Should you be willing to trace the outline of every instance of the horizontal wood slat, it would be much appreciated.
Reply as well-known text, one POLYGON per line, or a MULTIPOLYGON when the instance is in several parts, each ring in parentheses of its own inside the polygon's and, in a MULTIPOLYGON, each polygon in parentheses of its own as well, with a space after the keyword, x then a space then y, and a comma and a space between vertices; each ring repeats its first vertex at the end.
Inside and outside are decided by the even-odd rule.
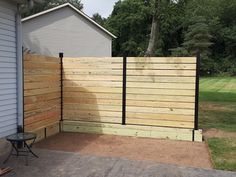
POLYGON ((60 59, 59 58, 46 56, 39 55, 25 54, 24 57, 24 62, 28 62, 41 63, 49 62, 58 63, 56 64, 60 63, 60 59))
POLYGON ((135 75, 139 76, 139 75, 143 76, 141 75, 148 76, 195 76, 196 73, 195 70, 132 70, 128 69, 127 71, 127 75, 129 76, 131 75, 135 75))
POLYGON ((168 64, 173 63, 171 64, 177 63, 181 63, 181 64, 185 63, 189 63, 196 64, 196 57, 128 57, 127 60, 128 63, 161 63, 168 64))
POLYGON ((144 101, 161 101, 178 102, 190 102, 194 103, 195 99, 194 96, 183 96, 179 95, 181 96, 171 95, 160 95, 162 94, 158 95, 144 94, 143 95, 139 94, 127 94, 127 99, 130 100, 128 99, 135 101, 143 100, 144 101))
POLYGON ((143 84, 145 83, 135 82, 128 82, 127 85, 128 88, 145 88, 156 89, 160 88, 173 89, 181 89, 194 90, 195 88, 195 84, 193 83, 147 83, 143 84))
POLYGON ((195 94, 195 90, 179 89, 164 89, 166 88, 160 89, 162 88, 154 89, 156 88, 152 89, 148 88, 149 89, 143 88, 127 88, 127 93, 134 94, 141 94, 158 95, 174 95, 179 96, 177 95, 186 96, 194 96, 195 94))
POLYGON ((168 108, 179 108, 194 109, 195 104, 194 103, 180 102, 176 101, 170 102, 159 101, 159 102, 155 100, 156 101, 150 101, 144 100, 146 101, 138 100, 127 100, 126 103, 127 106, 131 106, 146 107, 151 107, 168 108))
POLYGON ((70 69, 64 68, 63 71, 64 75, 68 75, 66 74, 73 75, 106 75, 113 76, 117 75, 122 76, 123 72, 122 70, 118 70, 106 69, 93 69, 95 70, 87 69, 70 69))
POLYGON ((51 81, 49 82, 54 81, 60 81, 61 78, 60 75, 25 75, 24 77, 24 81, 25 83, 30 82, 37 82, 41 81, 42 82, 46 82, 51 81))
POLYGON ((24 85, 24 89, 27 90, 37 89, 46 88, 44 89, 49 88, 56 88, 61 87, 61 83, 60 81, 48 82, 40 81, 42 82, 37 82, 27 83, 27 81, 24 85))
POLYGON ((24 62, 24 69, 31 69, 29 70, 34 69, 46 69, 55 70, 59 70, 60 72, 60 63, 56 62, 58 63, 54 62, 56 63, 48 62, 39 63, 38 61, 38 63, 34 62, 30 61, 32 62, 26 62, 28 61, 24 62))
POLYGON ((81 98, 86 99, 109 99, 114 100, 112 99, 118 100, 122 98, 122 94, 120 93, 101 93, 89 92, 86 90, 83 91, 85 92, 75 92, 65 91, 63 92, 63 96, 64 98, 69 97, 74 97, 76 99, 83 99, 81 98))
POLYGON ((184 70, 182 69, 191 70, 195 70, 196 66, 195 64, 164 64, 148 63, 129 63, 128 62, 127 67, 129 70, 135 70, 133 69, 140 70, 184 70))
POLYGON ((123 58, 121 57, 88 57, 72 58, 65 57, 64 56, 63 61, 64 64, 69 63, 79 63, 79 64, 83 63, 87 63, 91 64, 92 63, 98 63, 100 65, 104 63, 107 64, 117 62, 121 62, 121 63, 123 62, 123 58))
POLYGON ((72 62, 74 63, 64 62, 63 65, 64 68, 69 69, 79 69, 77 68, 82 69, 111 69, 109 68, 116 69, 122 69, 123 65, 119 63, 110 63, 112 62, 108 63, 109 62, 105 63, 106 62, 102 63, 94 62, 86 63, 72 62))
POLYGON ((161 126, 173 127, 190 128, 194 128, 194 123, 192 122, 177 121, 161 120, 142 119, 136 119, 138 118, 132 119, 134 118, 131 118, 127 119, 127 124, 136 125, 144 125, 161 126))
POLYGON ((122 80, 122 76, 117 76, 101 75, 76 75, 64 74, 64 78, 63 76, 64 81, 113 81, 122 80))
POLYGON ((164 114, 150 113, 146 113, 132 112, 128 112, 126 116, 128 117, 126 118, 131 118, 144 119, 157 120, 161 120, 178 121, 189 122, 193 122, 194 119, 193 118, 191 115, 184 115, 168 114, 164 114))
POLYGON ((195 83, 195 77, 181 77, 165 76, 146 76, 140 75, 138 76, 128 76, 127 78, 127 82, 139 82, 144 83, 148 82, 153 83, 195 83))
POLYGON ((64 81, 63 84, 65 87, 120 87, 121 89, 122 85, 122 82, 120 81, 98 81, 100 82, 96 81, 64 81))
POLYGON ((101 117, 120 117, 121 119, 121 112, 111 111, 94 110, 67 110, 65 109, 63 113, 63 116, 64 118, 69 117, 81 117, 79 116, 86 117, 84 116, 89 117, 98 117, 96 118, 101 117))

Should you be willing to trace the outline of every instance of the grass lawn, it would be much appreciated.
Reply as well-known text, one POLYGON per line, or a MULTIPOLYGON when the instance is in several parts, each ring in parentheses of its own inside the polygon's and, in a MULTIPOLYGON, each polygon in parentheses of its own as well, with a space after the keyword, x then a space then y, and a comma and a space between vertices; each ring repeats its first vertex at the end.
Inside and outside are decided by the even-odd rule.
POLYGON ((214 168, 223 170, 227 170, 236 171, 236 138, 209 138, 207 141, 209 146, 214 165, 214 168))
MULTIPOLYGON (((209 78, 200 78, 200 92, 199 96, 200 100, 199 115, 199 127, 204 130, 214 128, 228 132, 236 132, 236 77, 213 77, 209 78)), ((212 157, 215 169, 229 170, 236 171, 236 138, 216 138, 208 138, 207 141, 212 157)))
POLYGON ((202 129, 213 128, 221 129, 222 130, 227 131, 236 132, 236 77, 217 78, 213 77, 214 78, 201 78, 200 81, 200 92, 199 96, 200 100, 199 125, 202 129))
POLYGON ((236 77, 213 77, 209 78, 201 78, 200 81, 200 93, 199 95, 200 101, 222 102, 232 102, 236 103, 236 77))

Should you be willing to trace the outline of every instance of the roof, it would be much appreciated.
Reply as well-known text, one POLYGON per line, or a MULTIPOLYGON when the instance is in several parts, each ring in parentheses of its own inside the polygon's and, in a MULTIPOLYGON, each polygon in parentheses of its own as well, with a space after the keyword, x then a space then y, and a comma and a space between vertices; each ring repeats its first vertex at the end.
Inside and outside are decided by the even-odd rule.
POLYGON ((24 22, 40 16, 54 11, 65 7, 69 7, 76 11, 79 14, 87 20, 96 26, 103 31, 109 35, 114 38, 118 38, 113 34, 97 23, 87 15, 69 3, 65 3, 65 4, 60 5, 56 7, 46 10, 36 14, 30 16, 22 19, 22 22, 24 22))

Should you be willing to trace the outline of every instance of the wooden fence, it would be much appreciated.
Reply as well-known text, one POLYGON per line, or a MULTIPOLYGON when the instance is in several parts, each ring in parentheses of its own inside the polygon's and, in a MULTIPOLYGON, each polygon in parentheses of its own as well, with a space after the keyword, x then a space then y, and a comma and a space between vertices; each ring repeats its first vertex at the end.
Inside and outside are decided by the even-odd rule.
MULTIPOLYGON (((126 124, 160 126, 189 128, 194 128, 195 87, 196 65, 196 58, 127 58, 126 79, 126 124)), ((63 120, 74 120, 111 123, 122 123, 122 98, 123 62, 123 58, 64 58, 63 63, 64 79, 63 83, 64 87, 64 113, 63 120)))
POLYGON ((127 124, 162 126, 171 127, 194 128, 195 92, 196 61, 196 58, 127 58, 127 106, 126 110, 127 124))
MULTIPOLYGON (((45 57, 40 56, 26 55, 25 60, 25 129, 30 131, 37 130, 46 132, 43 136, 47 136, 47 129, 51 125, 58 125, 62 112, 61 130, 72 132, 101 133, 147 137, 154 137, 187 140, 192 140, 201 141, 202 136, 200 131, 195 129, 197 124, 195 113, 196 79, 196 57, 152 58, 138 58, 130 57, 126 58, 116 57, 101 58, 97 57, 71 58, 63 58, 61 64, 59 58, 45 57)), ((51 128, 54 133, 58 131, 58 126, 51 128)))
POLYGON ((96 122, 121 123, 122 117, 122 70, 123 66, 122 64, 123 58, 77 58, 73 59, 69 58, 63 58, 63 71, 64 75, 63 86, 63 104, 64 111, 63 120, 76 120, 96 122))
POLYGON ((35 132, 39 135, 37 140, 42 139, 55 133, 59 132, 59 122, 60 118, 61 106, 61 76, 61 67, 59 58, 39 56, 40 55, 32 55, 26 54, 24 57, 24 130, 27 131, 35 132))

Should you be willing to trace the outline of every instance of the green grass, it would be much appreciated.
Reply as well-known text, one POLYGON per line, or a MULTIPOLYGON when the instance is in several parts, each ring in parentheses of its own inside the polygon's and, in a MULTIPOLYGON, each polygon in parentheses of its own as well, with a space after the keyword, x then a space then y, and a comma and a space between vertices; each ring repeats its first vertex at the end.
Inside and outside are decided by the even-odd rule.
POLYGON ((236 132, 236 101, 235 103, 223 102, 200 102, 199 115, 199 127, 203 129, 216 128, 224 131, 235 132, 236 132))
MULTIPOLYGON (((232 132, 236 132, 236 77, 213 77, 209 78, 200 78, 200 90, 199 97, 200 101, 199 114, 199 127, 203 129, 216 128, 225 131, 232 132)), ((222 170, 227 170, 236 171, 236 138, 208 138, 207 141, 211 154, 214 165, 214 168, 222 170)))
POLYGON ((225 170, 236 171, 236 138, 209 138, 207 141, 209 146, 212 159, 214 163, 214 168, 222 170, 225 170))
POLYGON ((200 78, 200 90, 199 97, 200 101, 199 116, 199 127, 203 129, 211 128, 215 128, 220 129, 225 131, 236 132, 236 77, 213 77, 209 78, 200 78))
POLYGON ((201 78, 200 81, 200 90, 199 97, 200 101, 204 101, 221 102, 236 102, 236 77, 213 77, 209 78, 201 78))

